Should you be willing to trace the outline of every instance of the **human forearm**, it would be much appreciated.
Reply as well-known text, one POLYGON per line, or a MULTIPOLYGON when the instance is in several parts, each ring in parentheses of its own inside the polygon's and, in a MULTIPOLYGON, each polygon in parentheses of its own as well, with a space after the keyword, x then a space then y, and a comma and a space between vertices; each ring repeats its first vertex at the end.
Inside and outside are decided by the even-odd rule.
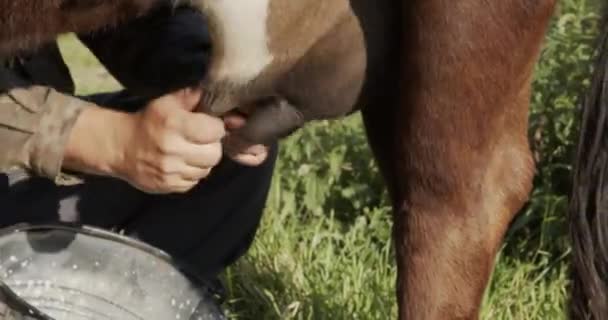
POLYGON ((73 127, 65 148, 63 165, 63 169, 91 174, 107 176, 119 176, 119 164, 122 160, 124 149, 122 145, 128 140, 134 125, 134 115, 95 106, 91 106, 82 111, 73 127))

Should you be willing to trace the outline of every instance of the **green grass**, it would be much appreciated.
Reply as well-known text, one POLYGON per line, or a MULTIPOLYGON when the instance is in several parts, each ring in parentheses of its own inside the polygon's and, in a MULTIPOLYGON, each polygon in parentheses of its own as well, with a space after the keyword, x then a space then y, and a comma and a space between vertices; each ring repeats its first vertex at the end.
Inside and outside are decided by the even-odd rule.
POLYGON ((74 35, 70 34, 62 37, 60 41, 60 47, 63 57, 71 68, 72 77, 76 85, 77 94, 98 93, 112 91, 121 87, 119 83, 114 79, 91 53, 91 52, 78 41, 74 35))
MULTIPOLYGON (((266 213, 254 244, 249 253, 227 272, 226 280, 230 294, 228 304, 234 319, 395 319, 396 305, 394 296, 396 271, 390 237, 391 222, 386 195, 366 142, 359 115, 355 115, 340 121, 323 121, 310 126, 283 142, 266 213)), ((568 282, 567 278, 569 253, 565 220, 566 196, 570 187, 569 178, 577 128, 575 113, 580 93, 588 83, 592 51, 590 43, 595 33, 597 18, 588 0, 561 0, 559 11, 550 29, 542 57, 536 72, 532 105, 530 134, 539 167, 531 200, 513 224, 508 234, 485 298, 482 313, 484 319, 564 319, 568 282)), ((119 86, 72 37, 65 37, 61 43, 81 93, 110 90, 119 86)))

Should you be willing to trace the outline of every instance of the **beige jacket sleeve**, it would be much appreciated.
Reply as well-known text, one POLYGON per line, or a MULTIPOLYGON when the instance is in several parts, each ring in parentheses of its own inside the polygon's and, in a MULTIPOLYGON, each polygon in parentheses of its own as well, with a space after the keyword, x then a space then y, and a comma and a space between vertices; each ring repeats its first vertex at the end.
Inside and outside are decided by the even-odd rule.
POLYGON ((62 169, 63 157, 70 133, 77 118, 82 110, 91 104, 84 101, 42 85, 33 85, 18 76, 14 70, 0 67, 0 171, 5 173, 10 170, 18 168, 24 169, 34 175, 47 177, 60 184, 63 178, 62 169))

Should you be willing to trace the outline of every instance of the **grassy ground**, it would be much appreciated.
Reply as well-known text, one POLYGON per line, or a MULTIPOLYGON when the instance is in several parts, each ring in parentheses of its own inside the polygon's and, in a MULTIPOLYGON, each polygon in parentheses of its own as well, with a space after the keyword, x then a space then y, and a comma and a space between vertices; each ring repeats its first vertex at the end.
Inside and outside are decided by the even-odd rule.
MULTIPOLYGON (((249 253, 227 272, 226 279, 230 295, 228 304, 234 319, 391 319, 397 314, 394 296, 395 267, 390 237, 391 224, 385 193, 365 141, 359 115, 341 121, 317 123, 283 142, 266 214, 255 242, 249 253)), ((530 130, 539 167, 532 199, 512 226, 500 256, 483 304, 483 319, 564 319, 569 250, 565 235, 564 212, 569 185, 570 161, 576 129, 574 114, 579 92, 584 88, 589 71, 590 42, 594 32, 596 17, 586 0, 563 0, 558 14, 553 24, 536 74, 530 130)), ((79 92, 105 91, 118 87, 90 55, 71 36, 61 40, 63 51, 74 74, 79 92)))

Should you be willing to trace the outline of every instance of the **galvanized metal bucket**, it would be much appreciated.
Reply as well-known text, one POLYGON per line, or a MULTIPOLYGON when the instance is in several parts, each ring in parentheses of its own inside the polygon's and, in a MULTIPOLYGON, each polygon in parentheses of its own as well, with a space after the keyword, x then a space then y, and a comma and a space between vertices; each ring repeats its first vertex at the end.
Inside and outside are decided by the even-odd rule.
POLYGON ((212 295, 201 280, 179 263, 160 250, 128 237, 91 227, 62 225, 22 225, 0 230, 0 279, 3 283, 0 294, 12 306, 33 319, 56 320, 162 320, 174 319, 193 320, 223 319, 222 313, 217 308, 212 295))

